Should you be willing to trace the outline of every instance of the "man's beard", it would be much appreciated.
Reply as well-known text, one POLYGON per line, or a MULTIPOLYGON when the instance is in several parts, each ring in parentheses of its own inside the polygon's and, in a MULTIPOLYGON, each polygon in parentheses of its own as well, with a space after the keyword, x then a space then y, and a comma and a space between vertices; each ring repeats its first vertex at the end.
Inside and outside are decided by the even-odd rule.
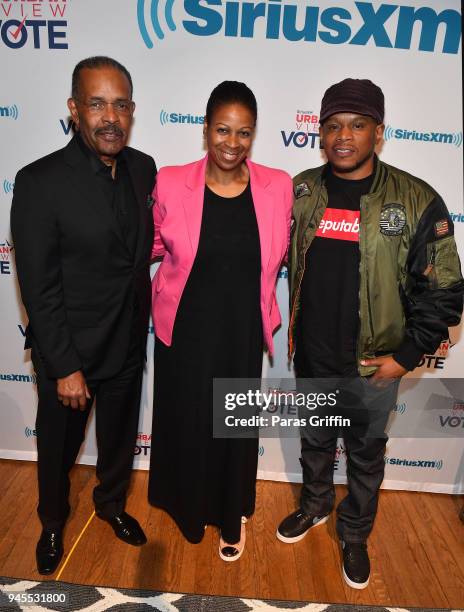
POLYGON ((335 162, 330 162, 331 167, 339 174, 346 174, 351 173, 364 165, 374 156, 374 152, 372 151, 363 158, 353 163, 353 165, 348 167, 346 166, 338 167, 335 162))

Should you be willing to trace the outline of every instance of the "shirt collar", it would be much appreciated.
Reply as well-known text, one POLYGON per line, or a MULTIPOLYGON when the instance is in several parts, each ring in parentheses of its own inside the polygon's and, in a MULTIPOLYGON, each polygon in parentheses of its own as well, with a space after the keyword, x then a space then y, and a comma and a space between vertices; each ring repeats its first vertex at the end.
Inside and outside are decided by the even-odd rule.
MULTIPOLYGON (((88 160, 92 169, 93 173, 106 175, 111 174, 111 166, 104 164, 95 152, 87 146, 79 132, 78 132, 76 136, 79 145, 82 151, 88 160)), ((125 150, 123 149, 116 157, 117 164, 116 168, 118 172, 118 167, 123 165, 125 161, 125 150)))

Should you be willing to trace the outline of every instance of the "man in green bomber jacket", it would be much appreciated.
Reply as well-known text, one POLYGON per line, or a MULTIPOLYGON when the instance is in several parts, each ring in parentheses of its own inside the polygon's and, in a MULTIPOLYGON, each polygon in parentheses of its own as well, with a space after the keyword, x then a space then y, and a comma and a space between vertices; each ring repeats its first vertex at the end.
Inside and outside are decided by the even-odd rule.
POLYGON ((333 468, 338 435, 343 435, 347 456, 348 494, 337 507, 337 532, 343 548, 343 578, 353 588, 365 588, 369 582, 370 565, 366 542, 372 529, 377 509, 379 489, 384 475, 385 429, 389 414, 396 404, 399 381, 406 372, 415 368, 424 354, 433 354, 448 334, 448 326, 459 324, 462 309, 464 288, 451 218, 440 195, 423 181, 380 161, 374 153, 383 136, 384 98, 381 89, 369 80, 346 79, 328 88, 324 95, 320 115, 320 139, 328 160, 326 165, 300 173, 294 180, 295 197, 290 258, 291 314, 289 332, 289 353, 293 355, 298 387, 302 390, 304 381, 317 379, 319 385, 329 383, 340 392, 336 407, 325 413, 351 415, 351 427, 307 426, 301 429, 303 484, 299 508, 283 520, 276 533, 282 542, 292 543, 302 539, 311 527, 325 523, 334 506, 333 468))

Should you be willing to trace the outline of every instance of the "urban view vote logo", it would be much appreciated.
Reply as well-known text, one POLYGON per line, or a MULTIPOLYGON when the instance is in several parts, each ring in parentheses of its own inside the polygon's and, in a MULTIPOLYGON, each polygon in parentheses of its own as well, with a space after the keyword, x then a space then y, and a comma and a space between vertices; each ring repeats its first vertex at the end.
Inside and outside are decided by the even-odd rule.
POLYGON ((68 4, 66 0, 32 0, 19 2, 15 0, 0 0, 0 42, 11 49, 19 49, 24 47, 28 44, 35 49, 39 49, 46 45, 50 49, 68 49, 68 43, 63 41, 66 37, 66 31, 62 29, 67 27, 68 22, 64 18, 68 4))
POLYGON ((140 455, 147 456, 150 451, 151 447, 151 434, 147 434, 143 432, 138 432, 137 437, 136 445, 134 451, 134 455, 136 456, 140 455))
POLYGON ((461 147, 463 140, 463 136, 462 132, 450 133, 428 132, 422 132, 414 130, 400 129, 387 125, 384 133, 384 137, 386 141, 393 139, 404 140, 412 140, 433 143, 452 144, 457 147, 461 147))
MULTIPOLYGON (((309 6, 302 2, 284 2, 280 0, 252 1, 224 0, 137 0, 137 15, 139 31, 147 48, 153 48, 155 39, 163 40, 168 32, 175 32, 177 28, 173 15, 175 3, 182 6, 185 19, 180 20, 183 30, 194 36, 208 36, 221 35, 232 38, 247 38, 284 39, 291 42, 321 42, 334 45, 347 44, 364 46, 373 43, 376 47, 402 49, 417 49, 423 51, 455 54, 459 52, 461 37, 461 15, 459 11, 448 9, 438 12, 427 6, 415 7, 375 2, 354 1, 349 3, 349 8, 337 6, 331 3, 324 3, 320 6, 309 6), (437 46, 437 34, 439 27, 442 43, 437 46), (151 24, 151 35, 147 24, 151 24)), ((180 6, 175 13, 181 14, 180 6)))
POLYGON ((460 416, 452 415, 444 416, 440 415, 439 418, 441 427, 462 428, 464 429, 464 416, 460 416))
POLYGON ((171 113, 161 110, 159 116, 161 125, 174 124, 204 124, 204 115, 197 115, 177 113, 171 113))
POLYGON ((0 106, 0 118, 8 118, 12 119, 17 120, 19 116, 19 110, 16 104, 9 106, 0 106))
POLYGON ((428 369, 444 369, 445 365, 445 361, 448 355, 449 351, 455 344, 449 339, 442 341, 439 347, 434 355, 424 355, 417 367, 421 367, 424 366, 428 369))
POLYGON ((10 266, 11 262, 10 260, 11 254, 14 248, 12 244, 7 239, 2 243, 0 243, 0 275, 11 275, 11 270, 10 266))
POLYGON ((3 184, 3 189, 5 194, 8 194, 12 192, 14 188, 14 182, 12 182, 6 179, 4 179, 3 184))
POLYGON ((310 147, 308 148, 314 149, 317 143, 318 148, 320 146, 319 139, 319 115, 312 111, 304 110, 296 110, 294 117, 294 128, 290 130, 281 130, 281 135, 283 143, 286 148, 293 146, 299 148, 310 147))
POLYGON ((25 435, 27 438, 35 436, 37 436, 36 430, 34 429, 32 429, 26 426, 25 431, 25 435))

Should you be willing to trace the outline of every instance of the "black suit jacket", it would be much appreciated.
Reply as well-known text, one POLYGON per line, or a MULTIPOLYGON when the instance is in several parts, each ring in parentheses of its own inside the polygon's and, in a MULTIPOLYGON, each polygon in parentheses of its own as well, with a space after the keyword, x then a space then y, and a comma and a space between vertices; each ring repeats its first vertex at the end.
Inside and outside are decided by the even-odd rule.
POLYGON ((120 370, 126 357, 130 338, 134 331, 134 305, 138 304, 136 324, 142 342, 146 341, 151 299, 149 264, 153 240, 152 193, 157 168, 151 157, 127 146, 124 153, 138 206, 139 224, 135 257, 130 253, 115 215, 105 199, 97 176, 92 172, 89 161, 75 136, 66 147, 32 163, 19 171, 16 177, 11 215, 11 224, 21 296, 29 318, 26 338, 37 350, 49 378, 59 378, 81 369, 88 378, 97 380, 110 377, 120 370))

